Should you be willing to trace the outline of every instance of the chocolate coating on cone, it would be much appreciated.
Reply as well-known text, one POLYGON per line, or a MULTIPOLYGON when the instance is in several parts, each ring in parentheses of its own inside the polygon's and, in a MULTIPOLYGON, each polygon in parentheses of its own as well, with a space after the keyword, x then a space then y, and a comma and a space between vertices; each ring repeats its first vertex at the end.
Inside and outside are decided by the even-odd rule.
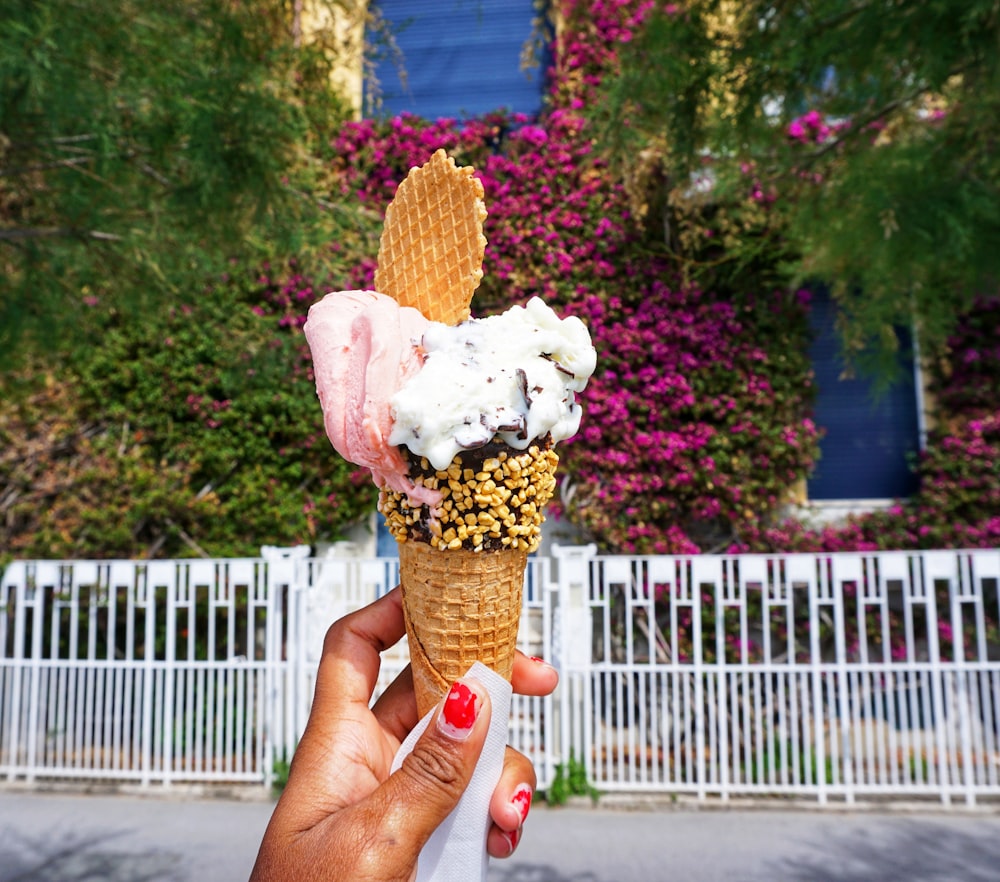
POLYGON ((403 604, 418 710, 421 717, 441 700, 454 681, 465 674, 475 661, 481 661, 509 681, 512 673, 521 608, 524 576, 527 559, 527 551, 476 552, 461 550, 441 551, 419 542, 405 542, 399 545, 403 604))

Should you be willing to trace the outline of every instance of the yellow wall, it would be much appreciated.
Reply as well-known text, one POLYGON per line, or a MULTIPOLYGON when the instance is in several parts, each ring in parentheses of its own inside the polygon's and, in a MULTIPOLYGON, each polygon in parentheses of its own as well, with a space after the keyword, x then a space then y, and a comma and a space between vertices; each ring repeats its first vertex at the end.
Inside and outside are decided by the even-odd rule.
POLYGON ((320 41, 325 44, 338 62, 331 76, 332 84, 345 96, 360 117, 362 102, 365 26, 368 19, 367 0, 296 0, 293 10, 293 28, 297 41, 304 43, 320 41))

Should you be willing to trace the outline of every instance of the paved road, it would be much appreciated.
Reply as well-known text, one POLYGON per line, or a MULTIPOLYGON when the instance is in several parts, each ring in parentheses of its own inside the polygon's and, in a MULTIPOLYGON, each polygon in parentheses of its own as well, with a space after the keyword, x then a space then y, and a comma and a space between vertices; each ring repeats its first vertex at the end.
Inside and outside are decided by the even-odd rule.
MULTIPOLYGON (((1000 814, 957 812, 886 813, 863 811, 665 808, 637 811, 581 807, 557 809, 535 806, 516 857, 492 863, 488 882, 783 882, 996 882, 1000 877, 1000 814)), ((272 807, 270 803, 170 796, 75 795, 0 790, 0 882, 189 882, 245 882, 272 807)))

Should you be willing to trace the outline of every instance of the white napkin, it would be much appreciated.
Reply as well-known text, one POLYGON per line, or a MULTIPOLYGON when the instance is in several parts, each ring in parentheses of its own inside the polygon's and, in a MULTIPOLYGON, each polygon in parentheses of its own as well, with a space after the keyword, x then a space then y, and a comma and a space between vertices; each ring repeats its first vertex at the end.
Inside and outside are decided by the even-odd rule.
MULTIPOLYGON (((485 882, 488 868, 486 837, 490 826, 489 803, 501 775, 507 739, 512 690, 511 684, 480 662, 476 662, 466 674, 482 683, 490 694, 492 709, 488 735, 468 788, 455 808, 430 838, 419 856, 416 882, 485 882)), ((392 772, 397 770, 433 717, 435 711, 430 711, 418 724, 402 744, 393 761, 392 772)))

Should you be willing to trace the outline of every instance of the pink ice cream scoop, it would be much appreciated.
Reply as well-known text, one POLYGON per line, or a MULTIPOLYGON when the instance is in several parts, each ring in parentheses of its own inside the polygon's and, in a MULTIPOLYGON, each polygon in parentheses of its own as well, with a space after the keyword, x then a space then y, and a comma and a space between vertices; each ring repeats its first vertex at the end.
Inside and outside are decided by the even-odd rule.
POLYGON ((376 485, 406 494, 415 502, 436 506, 442 494, 414 484, 407 476, 407 466, 397 447, 388 442, 394 423, 389 400, 423 364, 421 341, 429 323, 417 309, 399 306, 393 298, 371 291, 346 291, 330 293, 310 308, 304 331, 312 353, 316 386, 324 418, 326 432, 335 449, 348 461, 370 469, 376 485))

